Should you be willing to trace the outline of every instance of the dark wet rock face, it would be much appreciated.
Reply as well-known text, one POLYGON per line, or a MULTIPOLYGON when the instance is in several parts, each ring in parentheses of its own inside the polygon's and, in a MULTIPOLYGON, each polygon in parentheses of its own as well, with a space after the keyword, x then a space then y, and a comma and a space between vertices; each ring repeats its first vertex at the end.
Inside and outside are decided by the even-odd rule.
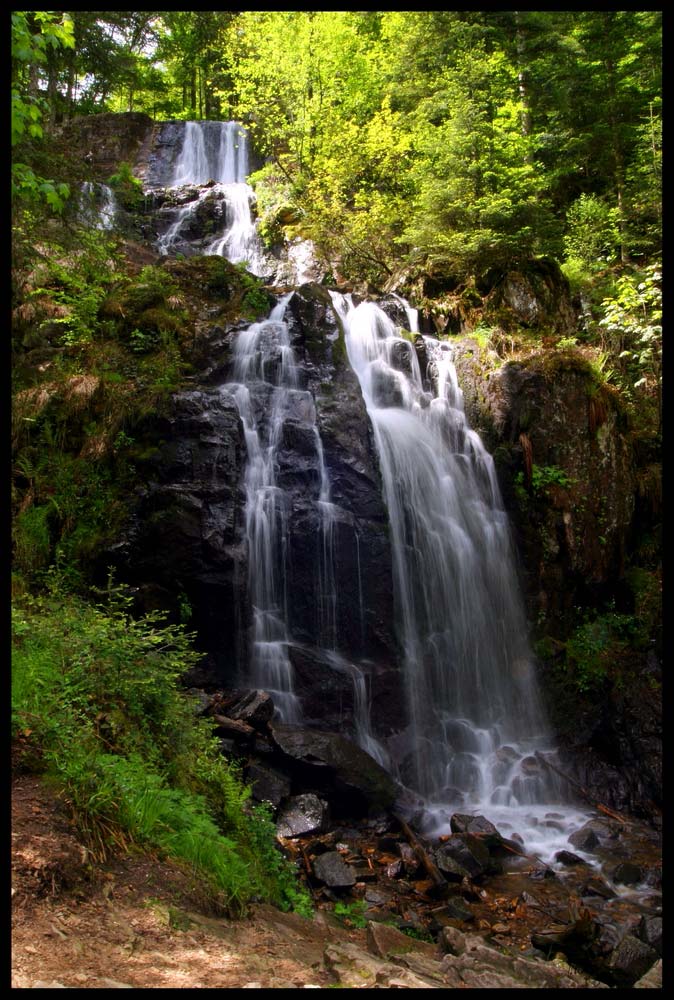
POLYGON ((497 462, 505 495, 521 537, 529 593, 546 615, 557 615, 589 595, 588 588, 606 586, 622 573, 636 490, 634 458, 618 404, 609 387, 596 385, 588 362, 575 352, 533 356, 520 362, 510 362, 495 368, 482 359, 477 342, 465 341, 458 345, 457 369, 464 392, 466 410, 472 426, 487 440, 497 462), (515 491, 515 474, 520 473, 520 490, 515 491))
POLYGON ((242 476, 245 448, 239 414, 231 398, 216 388, 175 393, 167 415, 154 419, 147 433, 147 456, 141 470, 145 480, 126 536, 115 550, 107 554, 121 569, 128 581, 137 587, 140 610, 150 610, 152 595, 158 588, 169 606, 183 595, 192 609, 191 626, 198 631, 201 647, 212 651, 210 684, 235 679, 236 664, 243 660, 240 639, 246 621, 245 558, 242 542, 243 493, 242 476))
MULTIPOLYGON (((399 725, 402 707, 391 691, 398 687, 390 550, 376 454, 359 384, 346 358, 344 335, 327 292, 318 285, 305 285, 290 298, 285 315, 298 373, 298 389, 289 394, 288 413, 280 433, 275 481, 282 490, 286 521, 285 582, 289 652, 296 691, 307 723, 330 730, 353 725, 356 685, 365 674, 375 718, 383 734, 399 725), (323 510, 320 503, 321 462, 327 472, 332 516, 330 538, 326 537, 323 510), (318 572, 328 564, 330 595, 318 572)), ((242 325, 205 329, 194 355, 197 387, 202 371, 205 385, 174 395, 167 415, 154 419, 146 429, 147 458, 138 466, 144 482, 126 538, 107 556, 138 589, 140 609, 163 596, 166 604, 184 597, 192 608, 190 626, 196 629, 207 658, 195 684, 236 686, 249 676, 248 636, 252 617, 248 587, 249 566, 245 534, 245 471, 248 457, 241 418, 227 381, 232 379, 232 347, 242 325)), ((266 398, 263 385, 253 400, 262 428, 271 404, 271 386, 266 398)))
POLYGON ((341 803, 345 814, 373 812, 389 808, 393 805, 397 792, 397 786, 389 774, 358 746, 338 734, 312 731, 304 728, 272 724, 271 731, 273 742, 285 761, 295 772, 331 791, 331 802, 341 803))

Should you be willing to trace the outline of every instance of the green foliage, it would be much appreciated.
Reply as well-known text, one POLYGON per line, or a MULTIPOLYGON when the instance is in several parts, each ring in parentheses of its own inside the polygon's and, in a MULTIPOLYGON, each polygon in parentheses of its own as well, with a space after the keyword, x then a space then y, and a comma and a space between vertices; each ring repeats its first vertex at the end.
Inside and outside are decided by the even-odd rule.
POLYGON ((435 939, 432 934, 415 927, 402 927, 401 930, 407 936, 415 940, 423 941, 429 943, 434 943, 435 939))
POLYGON ((126 162, 121 162, 116 172, 108 178, 108 183, 115 193, 118 201, 127 211, 138 211, 143 207, 145 200, 142 184, 133 174, 131 166, 126 162))
MULTIPOLYGON (((531 464, 530 492, 534 498, 542 498, 548 491, 551 486, 566 488, 572 485, 574 480, 565 473, 562 469, 554 465, 542 466, 531 464)), ((525 487, 525 473, 521 471, 514 477, 515 494, 520 504, 525 507, 531 498, 525 487)))
POLYGON ((333 910, 334 914, 346 927, 363 928, 367 927, 367 920, 365 913, 367 906, 364 900, 357 899, 352 901, 339 901, 335 902, 333 910))
POLYGON ((586 616, 586 620, 571 634, 566 644, 566 657, 564 668, 575 687, 581 692, 599 691, 609 680, 620 686, 629 667, 629 661, 635 649, 643 649, 647 641, 647 634, 643 622, 633 615, 617 613, 612 607, 607 611, 594 617, 586 616))
POLYGON ((200 658, 190 647, 191 636, 157 611, 137 620, 130 614, 131 596, 109 583, 106 604, 90 605, 62 591, 62 579, 55 573, 50 575, 51 593, 37 599, 23 594, 13 612, 12 729, 29 738, 42 755, 50 774, 59 782, 92 849, 102 857, 113 847, 132 844, 160 851, 184 864, 224 910, 234 914, 242 912, 253 895, 306 911, 307 897, 297 887, 294 872, 274 845, 273 826, 266 811, 248 807, 249 789, 242 783, 236 768, 221 755, 210 721, 196 718, 190 700, 180 691, 179 677, 200 658))
POLYGON ((607 346, 624 361, 627 373, 634 379, 632 387, 658 392, 661 374, 662 332, 662 278, 660 265, 656 263, 644 269, 643 273, 621 275, 616 282, 615 294, 602 300, 604 315, 598 325, 605 333, 607 346))
POLYGON ((70 192, 67 184, 44 178, 35 172, 31 163, 16 159, 20 155, 30 161, 31 145, 43 139, 42 120, 46 104, 31 85, 30 76, 37 68, 47 63, 53 51, 74 47, 73 25, 69 15, 43 11, 11 13, 12 66, 11 117, 11 141, 14 154, 11 179, 12 198, 19 202, 44 202, 53 212, 61 213, 70 192))
POLYGON ((581 266, 591 271, 600 269, 616 259, 620 245, 619 216, 618 209, 610 207, 597 196, 584 194, 570 206, 567 215, 567 232, 564 238, 564 248, 567 258, 580 262, 581 266))
POLYGON ((15 564, 20 571, 28 576, 46 567, 51 555, 51 543, 49 525, 50 516, 53 512, 53 508, 46 504, 40 507, 30 506, 22 511, 16 518, 13 526, 14 538, 15 564))
POLYGON ((269 297, 260 279, 248 272, 244 263, 234 265, 237 271, 242 294, 241 307, 242 315, 251 320, 255 320, 267 315, 269 308, 269 297))
MULTIPOLYGON (((97 231, 83 230, 77 235, 77 246, 73 247, 56 241, 42 243, 41 248, 46 254, 31 276, 23 297, 25 305, 31 307, 32 327, 36 334, 69 347, 86 344, 92 341, 98 327, 98 313, 110 285, 115 279, 119 259, 114 243, 97 231)), ((32 226, 24 234, 29 238, 32 226)))

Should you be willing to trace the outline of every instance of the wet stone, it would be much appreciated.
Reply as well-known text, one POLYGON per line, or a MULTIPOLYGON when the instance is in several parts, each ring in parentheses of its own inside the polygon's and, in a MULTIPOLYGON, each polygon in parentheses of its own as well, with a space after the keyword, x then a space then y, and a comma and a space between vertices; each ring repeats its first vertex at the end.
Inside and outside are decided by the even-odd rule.
POLYGON ((662 918, 657 916, 649 916, 643 915, 636 933, 639 939, 654 949, 660 956, 662 953, 662 918))
POLYGON ((274 705, 270 695, 266 692, 258 690, 251 690, 242 699, 229 708, 228 713, 231 718, 243 721, 257 729, 263 729, 273 716, 274 710, 274 705))
POLYGON ((573 866, 586 864, 585 863, 582 858, 572 852, 562 850, 555 853, 555 861, 556 861, 566 866, 573 866))
POLYGON ((435 860, 437 866, 447 881, 459 883, 466 877, 470 877, 470 873, 455 858, 449 854, 440 850, 435 852, 435 860))
POLYGON ((438 941, 441 948, 445 953, 455 956, 459 956, 465 952, 467 945, 466 935, 457 928, 450 925, 445 925, 439 934, 438 941))
POLYGON ((613 881, 617 884, 631 885, 635 885, 642 881, 644 877, 643 869, 637 865, 629 862, 625 862, 618 865, 614 871, 612 877, 613 881))
POLYGON ((472 878, 478 877, 491 870, 492 862, 487 847, 477 838, 468 834, 452 834, 443 845, 435 853, 435 864, 442 869, 442 864, 449 864, 449 859, 465 869, 472 878))
POLYGON ((352 868, 344 862, 340 854, 334 850, 321 855, 314 860, 312 865, 314 874, 320 881, 331 888, 349 888, 356 883, 356 877, 352 868))
POLYGON ((451 817, 450 824, 451 828, 454 833, 465 833, 480 837, 486 846, 495 846, 501 843, 502 838, 496 827, 487 819, 483 816, 479 815, 469 815, 456 813, 451 817))
POLYGON ((456 920, 466 922, 474 920, 475 918, 474 914, 470 908, 460 896, 456 896, 447 900, 443 907, 433 910, 433 917, 438 924, 444 925, 446 920, 456 920))
POLYGON ((606 881, 599 876, 592 876, 581 890, 581 896, 599 897, 606 899, 615 898, 617 894, 608 884, 606 881))
POLYGON ((654 965, 658 958, 657 952, 652 948, 632 935, 626 934, 612 953, 608 965, 608 970, 616 986, 630 987, 654 965))
POLYGON ((291 786, 288 778, 278 772, 253 762, 248 768, 246 774, 247 781, 252 785, 252 797, 259 802, 267 801, 276 809, 284 798, 289 795, 291 786))
POLYGON ((573 833, 568 839, 570 844, 578 849, 586 851, 593 851, 600 843, 598 836, 593 829, 586 825, 579 830, 573 833))
POLYGON ((286 837, 294 837, 324 829, 328 821, 328 804, 311 793, 301 795, 292 797, 281 810, 277 822, 277 831, 279 836, 286 837))

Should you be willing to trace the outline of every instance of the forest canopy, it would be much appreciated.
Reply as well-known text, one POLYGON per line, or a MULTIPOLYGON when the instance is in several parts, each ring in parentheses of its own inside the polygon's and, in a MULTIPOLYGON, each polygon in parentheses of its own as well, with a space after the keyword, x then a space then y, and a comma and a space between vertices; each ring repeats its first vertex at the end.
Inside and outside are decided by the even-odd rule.
POLYGON ((302 230, 327 254, 337 250, 355 272, 379 281, 403 263, 464 273, 539 254, 576 261, 592 271, 617 262, 647 263, 660 249, 661 203, 661 11, 141 11, 13 12, 12 21, 14 192, 16 197, 45 196, 57 211, 67 193, 59 178, 46 181, 34 164, 45 129, 77 115, 137 111, 159 120, 236 119, 246 123, 265 165, 253 179, 261 202, 282 196, 298 211, 302 230))

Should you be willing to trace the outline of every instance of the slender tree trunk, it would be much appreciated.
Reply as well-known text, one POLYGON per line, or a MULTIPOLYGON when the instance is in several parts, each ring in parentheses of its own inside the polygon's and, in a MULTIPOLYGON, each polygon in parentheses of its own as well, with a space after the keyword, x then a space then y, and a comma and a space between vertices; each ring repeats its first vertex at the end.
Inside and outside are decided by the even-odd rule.
POLYGON ((531 122, 530 101, 524 66, 526 62, 526 43, 524 33, 522 29, 521 12, 515 11, 517 65, 518 91, 522 105, 521 124, 522 135, 528 137, 531 133, 531 122))
POLYGON ((74 106, 74 87, 75 75, 73 62, 69 64, 68 74, 66 96, 66 108, 68 117, 72 117, 74 106))

